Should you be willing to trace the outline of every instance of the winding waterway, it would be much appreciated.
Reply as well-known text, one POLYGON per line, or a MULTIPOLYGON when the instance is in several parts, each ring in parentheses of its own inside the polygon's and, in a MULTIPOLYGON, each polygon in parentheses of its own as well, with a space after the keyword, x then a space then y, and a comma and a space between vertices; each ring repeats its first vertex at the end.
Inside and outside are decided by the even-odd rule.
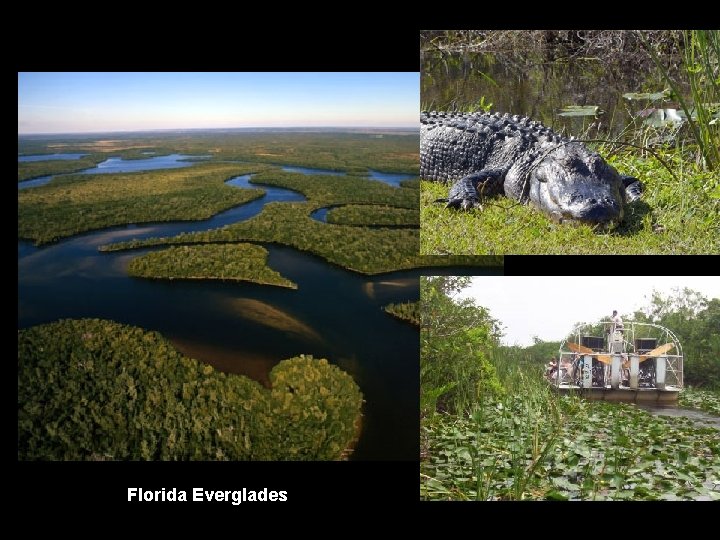
MULTIPOLYGON (((305 353, 326 358, 351 374, 359 385, 365 397, 362 435, 351 459, 417 460, 418 438, 419 339, 417 329, 386 314, 381 308, 388 303, 418 299, 418 270, 396 272, 375 276, 364 276, 336 267, 313 255, 287 247, 267 244, 270 266, 298 284, 298 290, 244 283, 205 281, 201 282, 144 280, 128 276, 125 269, 132 258, 149 250, 101 253, 96 249, 102 244, 135 238, 146 238, 212 229, 256 216, 267 202, 304 201, 302 194, 278 187, 260 186, 267 194, 262 198, 225 211, 202 221, 143 224, 109 228, 75 236, 41 248, 24 241, 18 241, 18 324, 20 328, 64 318, 94 317, 110 319, 161 332, 182 352, 227 372, 244 374, 267 384, 269 370, 282 359, 305 353)), ((250 174, 228 180, 228 184, 240 188, 259 186, 249 183, 250 174)), ((448 269, 432 269, 432 274, 453 273, 448 269)))

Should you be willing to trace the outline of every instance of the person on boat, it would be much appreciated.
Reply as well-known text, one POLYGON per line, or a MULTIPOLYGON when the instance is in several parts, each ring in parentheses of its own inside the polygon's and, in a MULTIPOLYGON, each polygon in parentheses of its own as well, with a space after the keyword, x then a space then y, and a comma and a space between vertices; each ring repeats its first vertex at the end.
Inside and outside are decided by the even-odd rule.
POLYGON ((616 353, 623 352, 623 337, 624 333, 623 322, 621 318, 618 314, 617 310, 614 310, 611 318, 611 327, 608 336, 608 348, 611 352, 616 353))
POLYGON ((546 371, 546 376, 550 379, 552 379, 555 372, 557 368, 557 363, 555 357, 553 357, 549 363, 548 363, 546 371))
POLYGON ((623 322, 621 318, 618 314, 617 310, 613 310, 613 312, 611 320, 613 324, 613 326, 611 334, 615 332, 616 331, 618 331, 622 333, 624 329, 623 326, 623 322))

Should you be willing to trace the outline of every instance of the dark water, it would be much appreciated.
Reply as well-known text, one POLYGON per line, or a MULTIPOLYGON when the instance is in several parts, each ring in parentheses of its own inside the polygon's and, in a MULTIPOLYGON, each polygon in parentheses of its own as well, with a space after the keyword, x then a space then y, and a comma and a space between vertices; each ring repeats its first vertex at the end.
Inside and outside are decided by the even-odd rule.
MULTIPOLYGON (((314 256, 287 247, 268 245, 270 266, 298 284, 298 290, 239 283, 142 280, 127 276, 125 269, 130 259, 149 250, 101 254, 96 247, 109 242, 206 230, 255 216, 266 202, 304 200, 301 194, 279 188, 262 187, 268 192, 264 198, 226 211, 204 221, 116 227, 77 236, 40 249, 26 242, 18 242, 18 323, 20 328, 68 317, 93 317, 106 318, 161 332, 183 352, 228 372, 241 373, 266 383, 269 370, 280 360, 303 353, 326 358, 350 373, 360 386, 366 401, 362 435, 352 459, 417 459, 418 439, 419 342, 417 329, 384 313, 381 308, 388 303, 418 299, 418 276, 422 273, 484 273, 473 269, 412 270, 368 277, 337 268, 314 256)), ((249 174, 228 181, 238 187, 248 187, 249 174)))
POLYGON ((18 162, 33 162, 55 160, 77 160, 89 154, 67 153, 57 153, 55 154, 29 155, 25 156, 18 156, 18 162))
POLYGON ((483 53, 462 53, 443 55, 425 52, 421 59, 421 101, 423 109, 452 110, 475 106, 483 97, 486 103, 492 103, 492 112, 526 115, 557 130, 565 130, 568 134, 579 135, 592 123, 596 124, 593 134, 618 134, 630 121, 629 108, 637 111, 647 105, 637 102, 629 102, 622 97, 623 93, 643 91, 661 91, 664 87, 660 81, 650 80, 651 74, 646 70, 634 70, 609 67, 596 59, 578 60, 563 62, 519 62, 510 58, 483 53), (598 106, 605 112, 597 118, 589 117, 559 117, 560 110, 568 105, 598 106))
POLYGON ((713 427, 720 430, 720 417, 700 410, 675 407, 669 407, 645 405, 636 405, 637 407, 647 411, 656 416, 683 417, 689 418, 692 421, 705 427, 713 427))

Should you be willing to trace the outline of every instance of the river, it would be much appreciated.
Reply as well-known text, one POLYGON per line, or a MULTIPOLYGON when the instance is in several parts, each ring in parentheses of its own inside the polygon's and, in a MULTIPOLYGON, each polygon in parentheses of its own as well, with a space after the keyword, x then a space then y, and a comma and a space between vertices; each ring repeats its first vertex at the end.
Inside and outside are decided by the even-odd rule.
MULTIPOLYGON (((182 352, 227 372, 243 374, 265 383, 270 369, 281 360, 303 353, 326 358, 351 374, 365 395, 363 430, 352 460, 417 460, 418 438, 419 339, 416 328, 385 313, 381 308, 388 303, 418 299, 418 270, 396 272, 375 276, 362 276, 327 263, 322 258, 287 247, 267 244, 270 266, 299 285, 297 290, 245 283, 162 281, 133 278, 126 274, 127 263, 134 257, 149 250, 101 253, 96 248, 105 243, 212 229, 252 217, 268 202, 305 200, 301 194, 281 188, 261 186, 266 192, 265 197, 220 213, 204 221, 143 224, 110 228, 79 235, 39 248, 27 242, 18 241, 18 323, 20 328, 64 318, 94 317, 105 318, 161 332, 182 352)), ((239 188, 248 187, 249 174, 230 179, 227 183, 239 188)), ((477 269, 435 269, 428 273, 478 273, 477 269)))

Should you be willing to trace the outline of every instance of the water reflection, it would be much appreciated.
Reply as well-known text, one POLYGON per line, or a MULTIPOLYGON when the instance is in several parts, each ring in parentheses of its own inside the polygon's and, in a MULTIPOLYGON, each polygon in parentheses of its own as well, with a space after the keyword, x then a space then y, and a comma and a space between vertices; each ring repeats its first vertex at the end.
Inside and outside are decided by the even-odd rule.
POLYGON ((180 154, 171 154, 167 155, 143 159, 131 159, 127 160, 120 157, 111 157, 100 163, 95 167, 83 170, 82 174, 104 174, 126 172, 133 172, 188 167, 195 164, 195 160, 207 158, 211 156, 200 156, 180 154))
POLYGON ((703 426, 720 429, 720 417, 697 409, 688 409, 676 407, 669 407, 646 405, 636 405, 637 407, 647 411, 656 416, 681 417, 687 418, 703 426))
POLYGON ((289 313, 260 300, 244 298, 229 298, 224 303, 228 312, 237 317, 243 318, 258 324, 263 325, 282 332, 294 334, 307 340, 317 341, 321 341, 320 335, 311 328, 289 313))
POLYGON ((475 106, 484 98, 484 103, 492 103, 493 112, 526 115, 557 130, 564 129, 573 134, 581 133, 593 122, 600 133, 618 134, 630 121, 627 105, 621 94, 641 88, 664 88, 661 81, 651 79, 652 75, 642 70, 633 70, 626 67, 609 67, 597 59, 577 59, 564 62, 549 62, 539 59, 537 63, 522 62, 500 55, 468 52, 455 54, 438 54, 424 51, 421 62, 421 101, 425 109, 451 110, 475 106), (559 117, 560 110, 569 105, 598 106, 605 112, 599 117, 559 117))

